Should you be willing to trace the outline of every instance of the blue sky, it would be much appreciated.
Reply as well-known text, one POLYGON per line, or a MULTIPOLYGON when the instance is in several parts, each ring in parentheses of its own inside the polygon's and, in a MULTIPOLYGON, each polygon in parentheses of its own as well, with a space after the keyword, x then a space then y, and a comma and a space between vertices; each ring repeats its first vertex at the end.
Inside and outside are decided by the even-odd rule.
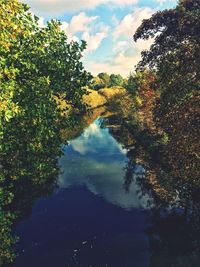
POLYGON ((31 7, 31 11, 40 17, 40 25, 44 26, 47 20, 54 18, 58 19, 62 21, 62 28, 68 36, 69 40, 79 40, 83 39, 87 41, 87 49, 84 53, 83 62, 86 69, 94 75, 98 74, 100 72, 119 73, 126 77, 130 72, 134 70, 134 67, 140 59, 140 54, 142 50, 147 49, 151 44, 153 40, 144 41, 140 40, 136 43, 133 42, 133 34, 144 18, 148 18, 156 11, 174 7, 178 1, 174 0, 71 0, 20 0, 26 3, 31 7))

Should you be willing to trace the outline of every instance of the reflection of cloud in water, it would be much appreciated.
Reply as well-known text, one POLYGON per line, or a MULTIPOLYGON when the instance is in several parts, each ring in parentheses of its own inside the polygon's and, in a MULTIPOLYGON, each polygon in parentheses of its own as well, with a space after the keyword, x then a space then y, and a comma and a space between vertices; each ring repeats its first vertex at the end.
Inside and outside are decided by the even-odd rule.
POLYGON ((78 152, 83 155, 84 155, 88 152, 97 152, 96 145, 94 142, 94 139, 102 144, 104 141, 103 139, 104 135, 102 132, 102 131, 98 126, 98 125, 94 123, 89 126, 80 137, 70 142, 70 144, 72 147, 74 151, 78 152))
POLYGON ((108 150, 108 149, 112 151, 113 150, 118 153, 120 152, 124 154, 126 153, 126 150, 122 148, 122 146, 116 142, 114 138, 109 134, 107 129, 101 129, 98 124, 98 120, 97 120, 86 129, 82 135, 78 138, 70 142, 70 144, 73 150, 81 154, 82 155, 84 155, 88 153, 98 153, 100 149, 108 150))
POLYGON ((63 173, 59 178, 59 184, 61 188, 66 188, 77 185, 85 185, 90 191, 103 197, 108 201, 114 204, 127 209, 134 207, 147 207, 148 197, 146 196, 139 197, 141 191, 137 184, 133 182, 130 187, 130 192, 127 194, 123 188, 123 179, 125 175, 125 171, 124 169, 126 158, 124 154, 126 152, 115 140, 109 133, 107 129, 101 129, 97 121, 90 125, 80 137, 70 142, 70 144, 66 149, 65 155, 60 159, 60 163, 63 173))

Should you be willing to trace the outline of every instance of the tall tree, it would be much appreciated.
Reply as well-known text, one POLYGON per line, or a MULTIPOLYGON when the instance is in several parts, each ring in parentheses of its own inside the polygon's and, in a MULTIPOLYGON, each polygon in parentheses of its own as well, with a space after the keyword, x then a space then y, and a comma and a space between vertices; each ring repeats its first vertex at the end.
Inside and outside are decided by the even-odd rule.
POLYGON ((123 77, 119 74, 111 74, 110 77, 110 85, 111 87, 118 86, 122 86, 123 84, 123 77))
POLYGON ((104 83, 104 87, 109 87, 110 81, 110 76, 106 73, 99 73, 98 76, 103 82, 104 83))
POLYGON ((60 143, 59 130, 60 114, 54 96, 61 94, 70 103, 73 108, 84 109, 82 102, 82 97, 85 92, 83 88, 87 83, 90 78, 90 74, 85 71, 81 62, 82 52, 86 46, 85 41, 80 44, 76 42, 69 43, 65 34, 60 28, 60 23, 54 20, 48 23, 46 28, 40 28, 38 24, 38 18, 30 13, 27 6, 18 2, 18 0, 0 0, 1 5, 0 14, 0 100, 0 265, 2 260, 12 261, 14 257, 12 246, 14 240, 11 234, 11 228, 13 223, 14 217, 7 206, 11 205, 14 197, 13 189, 13 181, 18 180, 20 183, 21 178, 29 180, 29 168, 38 172, 37 178, 41 179, 40 172, 48 173, 45 160, 55 163, 60 150, 60 143), (21 168, 20 172, 11 173, 8 168, 16 162, 23 165, 23 161, 24 155, 27 163, 21 168), (55 152, 56 156, 53 160, 50 155, 55 152), (47 157, 43 155, 43 148, 47 157), (40 161, 43 157, 44 162, 40 161))
POLYGON ((142 52, 142 61, 137 65, 140 70, 148 67, 154 69, 157 75, 157 85, 160 90, 161 94, 154 111, 157 125, 161 126, 169 138, 166 148, 166 160, 170 165, 173 176, 186 179, 193 179, 194 184, 200 181, 197 174, 200 167, 199 146, 199 142, 200 130, 199 126, 200 120, 200 108, 199 110, 200 88, 200 36, 199 32, 200 26, 200 0, 180 0, 177 6, 173 9, 158 12, 149 19, 143 21, 142 25, 138 28, 134 36, 136 42, 139 38, 146 39, 154 37, 154 42, 149 51, 142 52))
POLYGON ((138 66, 139 69, 146 67, 152 68, 156 71, 158 79, 158 84, 161 92, 160 105, 158 112, 162 116, 170 112, 174 105, 178 105, 185 101, 197 93, 200 85, 200 67, 199 63, 200 59, 200 48, 199 50, 200 36, 199 32, 200 26, 200 0, 180 0, 176 8, 162 11, 155 13, 150 19, 144 20, 140 27, 137 30, 134 36, 134 40, 143 39, 155 38, 150 50, 142 52, 142 59, 138 66))

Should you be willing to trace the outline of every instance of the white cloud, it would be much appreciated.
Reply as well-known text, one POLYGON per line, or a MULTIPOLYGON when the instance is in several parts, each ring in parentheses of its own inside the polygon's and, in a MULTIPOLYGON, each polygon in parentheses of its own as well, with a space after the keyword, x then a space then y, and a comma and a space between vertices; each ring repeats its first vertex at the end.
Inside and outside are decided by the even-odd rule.
POLYGON ((134 12, 126 15, 117 26, 113 34, 114 39, 116 39, 123 36, 132 36, 136 30, 140 25, 142 23, 143 19, 147 19, 151 17, 151 16, 154 12, 154 10, 148 7, 143 7, 145 8, 136 8, 134 12))
POLYGON ((99 5, 104 4, 114 6, 118 6, 131 5, 135 4, 139 1, 137 0, 73 0, 75 1, 67 0, 23 0, 21 1, 26 3, 31 7, 33 11, 40 15, 50 15, 50 16, 54 15, 59 15, 64 13, 75 12, 87 9, 91 9, 96 7, 99 5))
POLYGON ((59 161, 62 173, 59 177, 58 182, 60 188, 68 188, 79 185, 82 185, 88 188, 88 190, 103 197, 107 201, 123 208, 128 209, 141 207, 146 208, 150 208, 149 204, 153 205, 153 200, 147 195, 140 194, 141 190, 137 182, 137 178, 141 177, 141 169, 143 168, 138 166, 137 171, 138 174, 133 174, 133 180, 129 189, 129 195, 123 188, 123 178, 125 174, 125 163, 127 151, 122 148, 108 132, 100 128, 99 123, 93 122, 84 132, 81 136, 71 141, 64 154, 59 161), (116 156, 120 154, 120 157, 116 156))
MULTIPOLYGON (((38 25, 40 28, 44 28, 46 26, 45 23, 45 18, 43 17, 39 17, 37 16, 39 20, 38 21, 38 25)), ((34 18, 35 14, 32 12, 30 12, 31 15, 34 20, 34 18)))
POLYGON ((99 61, 99 62, 91 60, 89 61, 84 61, 84 64, 87 70, 91 72, 94 75, 96 75, 103 70, 103 71, 108 73, 110 74, 114 73, 118 74, 118 73, 126 77, 132 72, 139 61, 140 61, 141 57, 141 53, 144 49, 148 49, 153 41, 154 40, 144 41, 140 40, 135 45, 134 42, 122 41, 118 42, 115 47, 113 51, 115 53, 110 58, 105 61, 99 61))
POLYGON ((107 31, 103 31, 105 32, 98 32, 93 35, 92 35, 88 32, 84 32, 82 35, 82 39, 86 41, 87 43, 87 49, 86 51, 88 52, 95 51, 100 45, 103 39, 105 39, 107 35, 107 31))
POLYGON ((39 19, 38 23, 39 27, 44 28, 45 26, 45 19, 43 17, 39 17, 39 19))
POLYGON ((143 19, 149 18, 154 12, 154 10, 148 7, 138 8, 132 13, 128 14, 120 21, 116 25, 115 29, 113 33, 113 50, 111 53, 112 55, 106 61, 102 61, 98 62, 94 61, 85 62, 85 67, 95 75, 103 70, 109 73, 119 73, 124 76, 128 76, 130 72, 134 70, 135 64, 136 66, 141 58, 141 52, 149 48, 153 41, 152 39, 146 41, 142 40, 139 40, 135 43, 133 40, 133 35, 136 30, 141 24, 143 19))
POLYGON ((117 53, 120 52, 124 51, 124 49, 126 49, 128 45, 129 47, 129 42, 126 40, 122 40, 124 41, 118 41, 115 46, 113 50, 113 51, 117 53))
POLYGON ((176 0, 153 0, 156 2, 161 5, 165 4, 167 2, 174 2, 174 3, 178 1, 176 0))
POLYGON ((77 15, 73 16, 70 22, 65 22, 67 21, 62 22, 61 30, 62 29, 68 35, 72 36, 77 33, 91 30, 91 23, 97 19, 99 17, 95 16, 88 16, 84 13, 86 12, 82 12, 77 15))
POLYGON ((115 58, 113 60, 113 64, 119 65, 124 70, 127 66, 127 72, 133 71, 133 66, 136 65, 141 58, 141 51, 148 49, 153 42, 153 38, 147 41, 139 40, 135 43, 133 40, 133 35, 144 19, 150 18, 154 12, 154 10, 148 7, 143 8, 136 8, 134 12, 128 14, 120 21, 116 27, 115 31, 113 32, 113 36, 114 42, 118 42, 115 48, 116 54, 115 58))
POLYGON ((97 75, 99 73, 103 71, 108 73, 109 74, 115 73, 116 74, 120 74, 125 77, 126 77, 129 75, 130 71, 133 71, 134 67, 135 64, 139 61, 140 57, 141 56, 136 55, 135 57, 128 57, 130 58, 121 55, 120 54, 118 59, 117 57, 112 61, 114 62, 106 62, 88 61, 84 63, 86 64, 84 64, 87 70, 91 72, 93 75, 97 75), (118 62, 118 64, 115 63, 118 62))
POLYGON ((88 31, 89 29, 89 25, 99 17, 97 16, 88 16, 84 13, 86 12, 82 12, 77 15, 72 17, 72 18, 69 25, 69 30, 71 34, 73 34, 79 32, 88 31))
POLYGON ((113 15, 111 18, 111 20, 114 26, 117 26, 119 23, 119 21, 117 17, 115 16, 117 15, 113 15))
POLYGON ((67 34, 68 38, 69 41, 74 40, 74 41, 78 41, 81 39, 85 40, 87 43, 87 48, 85 52, 85 53, 95 51, 100 45, 103 39, 106 38, 107 34, 109 30, 109 27, 105 25, 101 22, 97 23, 98 16, 86 16, 85 12, 81 12, 77 15, 73 16, 70 22, 66 22, 66 21, 62 22, 61 29, 67 34), (81 37, 78 38, 77 34, 78 34, 81 33, 81 37))
POLYGON ((63 30, 66 34, 67 32, 69 27, 69 23, 65 21, 63 21, 61 27, 60 25, 61 30, 63 30))
MULTIPOLYGON (((87 48, 84 53, 84 64, 87 70, 91 72, 95 75, 103 70, 109 73, 120 73, 126 77, 133 69, 140 59, 141 51, 149 48, 153 40, 144 41, 139 39, 135 44, 133 40, 133 35, 142 22, 143 19, 148 19, 156 11, 148 7, 139 8, 135 7, 133 12, 126 15, 120 20, 113 14, 111 17, 111 21, 113 33, 109 35, 112 38, 107 39, 108 42, 113 41, 113 49, 110 49, 110 55, 105 58, 104 52, 102 52, 101 58, 94 60, 87 56, 87 54, 96 51, 101 45, 102 41, 106 38, 110 32, 110 28, 101 21, 99 16, 89 16, 84 12, 82 11, 72 17, 70 21, 63 21, 61 28, 67 35, 69 41, 73 40, 78 41, 83 38, 87 43, 87 48)), ((95 7, 100 4, 108 4, 112 7, 133 4, 139 1, 135 0, 73 0, 75 1, 59 0, 55 1, 51 0, 23 0, 34 4, 31 6, 36 7, 41 11, 41 7, 49 13, 52 8, 56 13, 68 11, 76 11, 80 9, 82 10, 95 7)), ((44 24, 44 19, 40 19, 40 25, 44 24)), ((101 50, 105 52, 105 47, 101 50)), ((163 1, 161 0, 153 0, 156 1, 163 1)))
POLYGON ((69 27, 69 23, 65 21, 63 21, 60 27, 60 29, 64 31, 67 36, 69 42, 73 41, 71 40, 75 41, 79 41, 79 38, 71 32, 70 33, 69 27))

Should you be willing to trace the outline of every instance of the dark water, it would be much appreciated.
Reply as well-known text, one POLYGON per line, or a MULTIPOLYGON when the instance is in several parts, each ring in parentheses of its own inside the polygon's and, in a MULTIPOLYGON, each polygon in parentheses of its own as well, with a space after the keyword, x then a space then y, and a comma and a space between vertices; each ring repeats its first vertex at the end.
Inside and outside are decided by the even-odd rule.
POLYGON ((188 266, 199 266, 199 253, 195 250, 198 245, 192 243, 198 241, 196 227, 192 228, 185 212, 184 205, 179 205, 180 195, 177 190, 174 196, 170 199, 167 190, 156 194, 146 184, 146 177, 149 166, 145 163, 147 159, 135 152, 136 145, 130 144, 126 146, 118 139, 123 130, 112 128, 100 128, 100 119, 97 119, 77 138, 69 142, 68 146, 63 147, 65 154, 60 158, 59 163, 62 173, 58 179, 58 188, 50 196, 38 199, 33 206, 31 216, 16 226, 15 233, 20 239, 17 248, 18 255, 13 267, 71 267, 75 266, 92 267, 109 267, 188 266))

